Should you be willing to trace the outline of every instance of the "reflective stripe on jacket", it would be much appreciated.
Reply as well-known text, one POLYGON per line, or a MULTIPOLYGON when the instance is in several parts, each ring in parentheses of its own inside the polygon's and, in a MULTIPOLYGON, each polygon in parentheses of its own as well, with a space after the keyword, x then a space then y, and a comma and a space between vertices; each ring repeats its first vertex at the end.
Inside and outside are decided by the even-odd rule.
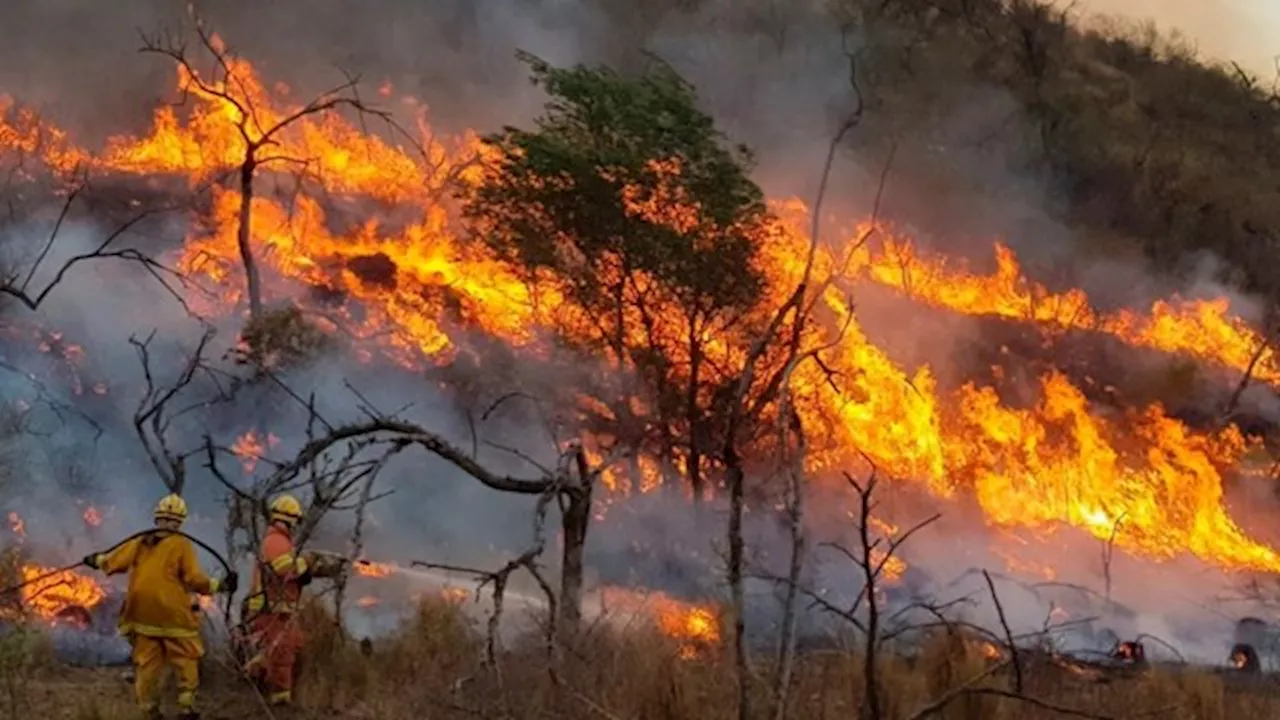
POLYGON ((273 524, 268 530, 262 544, 259 562, 255 564, 251 589, 246 605, 248 611, 255 614, 264 612, 275 613, 292 613, 296 611, 303 587, 298 579, 309 570, 306 558, 296 555, 290 532, 280 524, 273 524))
POLYGON ((119 620, 121 634, 136 634, 162 638, 195 638, 199 636, 200 618, 191 608, 190 593, 209 595, 218 591, 219 583, 208 576, 198 565, 193 544, 185 537, 161 532, 137 538, 126 543, 111 553, 98 556, 97 566, 108 576, 128 572, 128 589, 119 620))

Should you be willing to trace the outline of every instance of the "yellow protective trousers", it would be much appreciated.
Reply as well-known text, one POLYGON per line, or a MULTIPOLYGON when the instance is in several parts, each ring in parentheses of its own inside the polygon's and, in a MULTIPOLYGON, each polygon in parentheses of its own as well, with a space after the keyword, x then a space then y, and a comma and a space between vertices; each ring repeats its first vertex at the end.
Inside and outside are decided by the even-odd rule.
POLYGON ((177 703, 180 711, 189 711, 194 708, 199 681, 199 662, 204 653, 203 645, 199 637, 170 638, 136 634, 131 637, 133 647, 132 658, 135 669, 135 693, 138 704, 145 713, 159 706, 159 694, 167 669, 172 668, 176 674, 178 692, 177 703))

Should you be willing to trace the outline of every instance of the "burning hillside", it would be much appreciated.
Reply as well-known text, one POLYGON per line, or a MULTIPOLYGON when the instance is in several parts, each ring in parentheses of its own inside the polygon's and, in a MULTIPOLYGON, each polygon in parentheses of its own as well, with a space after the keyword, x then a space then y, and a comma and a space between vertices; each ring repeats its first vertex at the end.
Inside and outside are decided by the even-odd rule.
MULTIPOLYGON (((337 112, 345 105, 334 96, 309 103, 293 99, 288 87, 263 81, 248 62, 237 60, 207 79, 181 65, 176 88, 192 101, 185 111, 162 106, 146 133, 117 135, 101 149, 80 148, 72 137, 6 99, 0 147, 11 159, 38 159, 49 176, 66 178, 79 169, 122 182, 180 179, 194 191, 212 183, 207 202, 195 204, 186 241, 171 252, 171 263, 215 293, 188 298, 204 314, 227 317, 248 306, 241 241, 247 239, 263 275, 263 294, 269 302, 295 302, 327 329, 351 337, 361 358, 411 369, 450 363, 477 333, 499 340, 533 363, 551 358, 556 338, 575 337, 587 344, 600 332, 662 350, 673 362, 672 377, 690 382, 685 338, 700 337, 705 381, 725 383, 750 350, 757 330, 806 275, 808 209, 797 200, 774 202, 766 220, 749 230, 756 244, 753 261, 766 279, 761 302, 739 326, 692 326, 678 307, 679 295, 654 278, 638 276, 627 297, 650 310, 605 319, 574 303, 572 289, 557 278, 531 274, 461 234, 451 190, 483 183, 492 171, 488 148, 471 135, 442 141, 426 122, 424 105, 410 98, 401 103, 414 120, 377 135, 337 112), (249 199, 234 181, 248 167, 258 173, 257 192, 249 199)), ((1278 382, 1280 373, 1255 330, 1227 314, 1226 303, 1169 300, 1142 312, 1101 313, 1078 291, 1054 293, 1021 277, 1015 256, 997 245, 998 272, 984 277, 913 250, 910 243, 868 223, 851 223, 846 237, 823 243, 813 261, 813 302, 825 322, 806 331, 805 343, 824 348, 820 362, 798 365, 792 378, 794 406, 809 437, 808 469, 816 482, 867 457, 886 474, 944 500, 961 497, 976 501, 991 526, 1051 531, 1070 526, 1156 561, 1189 554, 1225 570, 1280 571, 1280 553, 1241 530, 1223 504, 1226 482, 1258 444, 1232 426, 1209 432, 1193 430, 1155 406, 1099 413, 1069 376, 1053 370, 1038 378, 1036 403, 1010 403, 994 389, 973 383, 942 389, 930 367, 906 368, 864 334, 847 291, 865 279, 901 291, 918 301, 962 314, 1003 316, 1057 332, 1065 328, 1106 334, 1128 344, 1182 355, 1241 371, 1255 365, 1258 377, 1278 382)), ((628 188, 619 200, 626 216, 684 232, 698 226, 700 207, 673 182, 686 170, 677 158, 656 158, 647 169, 653 185, 628 188)), ((655 489, 699 461, 674 450, 674 464, 641 457, 604 477, 614 498, 655 489)), ((602 349, 599 361, 620 373, 635 371, 624 353, 602 349)), ((637 419, 665 422, 642 397, 625 409, 637 419)), ((618 412, 581 397, 582 412, 618 412)))

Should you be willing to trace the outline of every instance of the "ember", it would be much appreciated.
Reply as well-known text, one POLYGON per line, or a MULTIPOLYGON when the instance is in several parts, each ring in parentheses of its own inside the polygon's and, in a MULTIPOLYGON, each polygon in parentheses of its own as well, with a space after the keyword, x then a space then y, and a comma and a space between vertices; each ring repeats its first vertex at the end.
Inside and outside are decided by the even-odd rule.
POLYGON ((1261 663, 1257 652, 1252 645, 1239 643, 1233 646, 1229 658, 1232 667, 1239 671, 1247 673, 1257 673, 1261 672, 1261 663))
POLYGON ((1146 659, 1145 654, 1145 649, 1141 642, 1133 641, 1125 641, 1118 644, 1112 653, 1112 658, 1127 663, 1140 664, 1145 663, 1146 659))
POLYGON ((101 514, 97 508, 91 506, 86 508, 83 514, 83 519, 86 525, 93 527, 100 527, 102 523, 102 518, 101 514))

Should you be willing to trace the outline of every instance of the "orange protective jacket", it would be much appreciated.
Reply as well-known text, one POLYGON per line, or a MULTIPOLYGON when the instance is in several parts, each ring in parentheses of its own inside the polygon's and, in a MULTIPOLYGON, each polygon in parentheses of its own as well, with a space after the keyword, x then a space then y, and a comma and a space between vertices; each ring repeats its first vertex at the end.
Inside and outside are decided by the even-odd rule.
POLYGON ((251 592, 247 599, 247 610, 252 613, 268 613, 291 614, 297 610, 303 587, 301 578, 309 568, 307 558, 297 556, 289 530, 278 524, 272 524, 268 530, 262 544, 259 561, 254 568, 251 592))
POLYGON ((132 540, 110 553, 97 556, 97 565, 105 574, 112 575, 128 572, 128 588, 119 622, 121 635, 136 634, 161 638, 199 638, 200 619, 192 607, 190 593, 210 595, 218 591, 220 583, 207 575, 198 564, 193 544, 187 538, 161 532, 132 540))

